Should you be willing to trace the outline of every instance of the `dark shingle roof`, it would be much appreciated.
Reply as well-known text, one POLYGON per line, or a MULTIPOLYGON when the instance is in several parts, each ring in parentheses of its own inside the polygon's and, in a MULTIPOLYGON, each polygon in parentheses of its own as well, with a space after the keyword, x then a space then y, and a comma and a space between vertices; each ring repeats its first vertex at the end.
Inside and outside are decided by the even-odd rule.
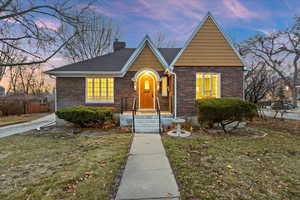
MULTIPOLYGON (((136 49, 132 48, 125 48, 118 51, 101 56, 75 63, 66 65, 61 67, 50 70, 47 72, 58 71, 92 71, 90 72, 96 71, 94 72, 120 71, 126 62, 130 57, 134 51, 136 49)), ((170 64, 180 50, 180 48, 159 48, 159 50, 165 59, 168 64, 170 64)))

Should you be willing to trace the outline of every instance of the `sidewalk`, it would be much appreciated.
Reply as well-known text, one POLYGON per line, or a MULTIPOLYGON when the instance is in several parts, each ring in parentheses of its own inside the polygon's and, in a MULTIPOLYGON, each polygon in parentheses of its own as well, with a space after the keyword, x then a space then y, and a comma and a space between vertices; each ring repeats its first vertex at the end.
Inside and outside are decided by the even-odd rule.
MULTIPOLYGON (((300 113, 295 113, 287 112, 289 113, 284 113, 283 118, 286 119, 300 120, 300 113)), ((276 112, 272 111, 264 110, 263 112, 265 113, 263 114, 269 117, 274 117, 275 113, 276 112)), ((281 117, 279 113, 277 116, 279 118, 281 117)))
POLYGON ((48 115, 39 119, 28 122, 13 125, 3 126, 5 127, 0 127, 0 138, 8 136, 25 132, 31 130, 39 128, 52 122, 55 122, 55 114, 52 114, 48 115))
POLYGON ((163 146, 161 140, 160 134, 135 134, 128 159, 126 165, 117 194, 116 199, 118 200, 122 200, 149 199, 173 199, 171 200, 179 199, 180 195, 178 189, 175 179, 163 146))

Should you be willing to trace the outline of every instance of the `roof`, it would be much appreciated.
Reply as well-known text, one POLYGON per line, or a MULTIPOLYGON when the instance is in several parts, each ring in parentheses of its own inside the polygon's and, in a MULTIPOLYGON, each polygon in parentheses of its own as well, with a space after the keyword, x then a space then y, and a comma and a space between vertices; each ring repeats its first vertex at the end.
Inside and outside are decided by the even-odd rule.
MULTIPOLYGON (((98 72, 117 72, 121 71, 123 67, 132 55, 136 49, 134 48, 124 48, 122 49, 102 56, 98 56, 94 58, 75 63, 70 64, 57 68, 48 71, 45 73, 51 74, 51 72, 63 72, 68 71, 79 72, 83 71, 98 72)), ((180 50, 180 48, 158 48, 158 49, 160 53, 164 58, 167 63, 170 64, 180 50)))
POLYGON ((71 64, 66 65, 61 67, 50 70, 44 73, 51 74, 68 74, 72 76, 72 74, 111 74, 123 76, 127 69, 134 61, 147 43, 150 45, 151 49, 155 55, 166 69, 173 68, 176 62, 184 51, 192 39, 202 26, 205 21, 209 18, 211 18, 234 52, 243 64, 243 61, 241 57, 234 47, 230 39, 226 35, 222 29, 217 23, 210 12, 206 16, 194 31, 190 38, 186 42, 183 48, 156 48, 149 36, 146 35, 142 41, 137 48, 124 48, 119 50, 102 56, 98 56, 94 58, 71 64))
POLYGON ((165 69, 166 71, 169 67, 169 65, 166 61, 161 53, 156 47, 147 34, 138 46, 134 51, 130 57, 122 68, 122 71, 123 75, 126 73, 129 68, 135 61, 141 53, 146 46, 148 46, 152 52, 156 57, 160 63, 165 69))

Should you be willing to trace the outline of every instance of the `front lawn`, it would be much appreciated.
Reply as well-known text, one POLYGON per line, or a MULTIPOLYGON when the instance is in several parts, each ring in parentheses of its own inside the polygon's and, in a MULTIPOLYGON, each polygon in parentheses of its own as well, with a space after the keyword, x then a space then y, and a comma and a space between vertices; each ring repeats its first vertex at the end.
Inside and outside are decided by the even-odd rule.
POLYGON ((267 130, 268 136, 261 138, 256 138, 229 136, 182 138, 177 138, 163 137, 163 142, 176 177, 180 190, 183 199, 195 200, 210 199, 251 199, 260 200, 270 199, 274 200, 289 199, 300 199, 300 137, 295 135, 267 130))
POLYGON ((41 199, 53 200, 60 199, 109 199, 115 188, 116 179, 121 166, 124 162, 127 155, 131 136, 129 134, 109 133, 110 134, 100 132, 94 133, 73 135, 55 131, 41 134, 37 132, 31 132, 0 139, 0 199, 22 200, 41 199))
POLYGON ((274 131, 278 131, 288 133, 294 134, 300 136, 300 122, 299 120, 283 119, 276 119, 269 117, 265 117, 264 119, 256 118, 251 122, 250 123, 249 125, 254 127, 267 128, 274 131))

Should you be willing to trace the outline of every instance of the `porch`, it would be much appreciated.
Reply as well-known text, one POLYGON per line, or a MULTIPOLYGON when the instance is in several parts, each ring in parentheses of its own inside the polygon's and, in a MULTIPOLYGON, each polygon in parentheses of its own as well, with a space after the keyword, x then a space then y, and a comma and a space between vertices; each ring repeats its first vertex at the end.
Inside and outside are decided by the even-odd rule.
POLYGON ((158 112, 152 111, 135 111, 137 112, 131 111, 127 111, 120 114, 120 126, 132 126, 132 128, 133 132, 138 133, 159 133, 161 130, 162 126, 171 125, 172 123, 173 118, 173 114, 167 111, 158 112))

